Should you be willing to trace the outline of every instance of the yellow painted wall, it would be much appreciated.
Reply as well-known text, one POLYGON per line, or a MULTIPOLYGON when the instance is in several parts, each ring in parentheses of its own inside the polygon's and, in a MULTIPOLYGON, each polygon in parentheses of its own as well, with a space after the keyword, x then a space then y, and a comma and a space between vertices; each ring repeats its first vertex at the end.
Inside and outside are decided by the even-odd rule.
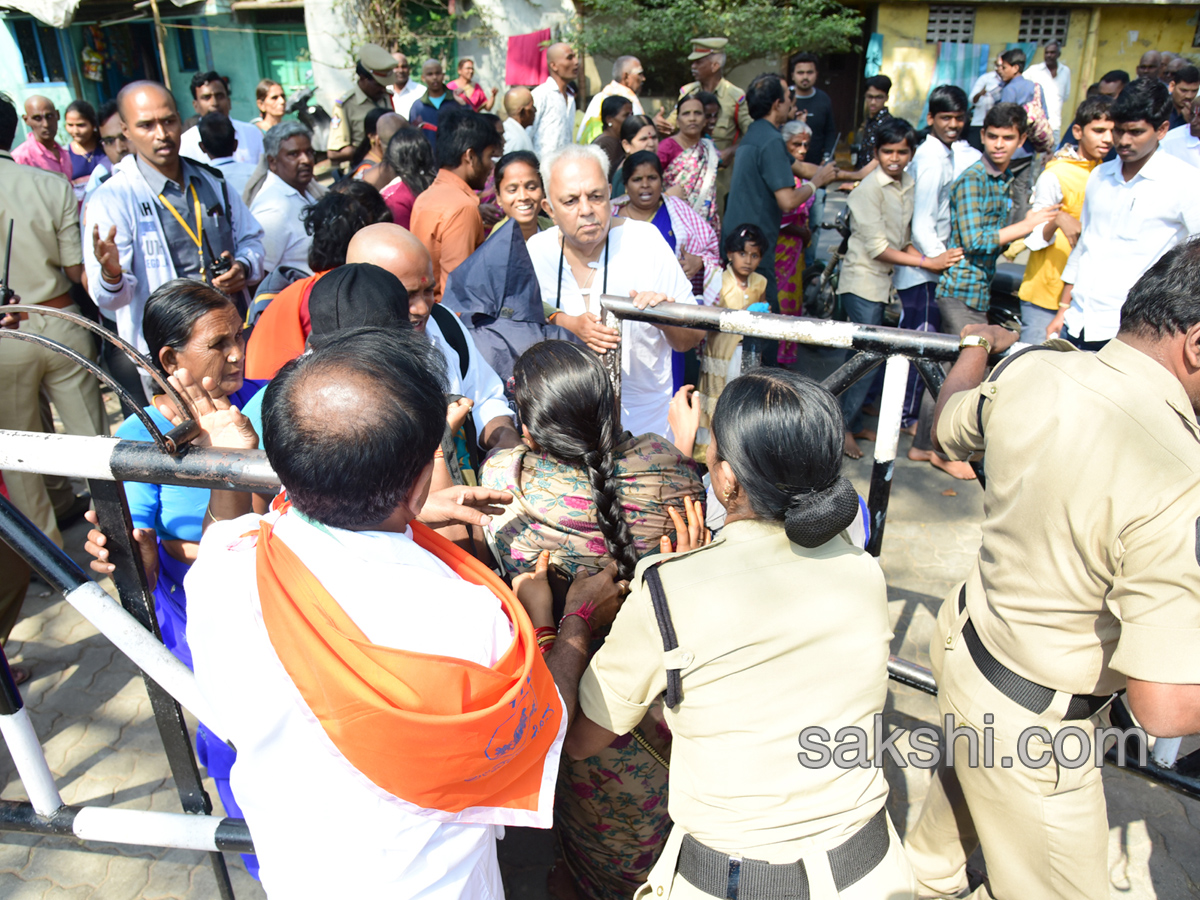
MULTIPOLYGON (((1170 50, 1200 59, 1200 48, 1192 49, 1200 8, 1194 5, 1162 4, 1150 5, 1098 4, 1100 19, 1094 71, 1094 79, 1113 69, 1126 69, 1133 77, 1139 56, 1147 49, 1170 50)), ((894 113, 916 123, 932 85, 937 56, 937 45, 925 43, 929 3, 894 0, 878 5, 876 30, 883 35, 883 58, 881 72, 892 78, 894 85, 888 108, 894 113)), ((993 57, 1018 38, 1021 3, 977 4, 974 38, 976 44, 988 43, 993 57)), ((1064 105, 1064 120, 1085 96, 1087 84, 1082 82, 1083 56, 1092 6, 1072 7, 1067 37, 1060 59, 1072 70, 1072 95, 1064 105)), ((1029 64, 1043 61, 1040 48, 1029 64)))

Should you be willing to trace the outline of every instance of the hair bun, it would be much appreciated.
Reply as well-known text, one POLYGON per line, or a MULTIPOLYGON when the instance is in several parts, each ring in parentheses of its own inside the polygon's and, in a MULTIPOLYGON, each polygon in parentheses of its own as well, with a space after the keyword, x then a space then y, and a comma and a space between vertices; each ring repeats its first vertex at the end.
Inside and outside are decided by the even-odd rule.
POLYGON ((847 528, 859 513, 859 497, 850 481, 845 476, 839 476, 830 486, 817 492, 794 495, 785 513, 785 531, 790 541, 806 548, 814 548, 820 546, 847 528))

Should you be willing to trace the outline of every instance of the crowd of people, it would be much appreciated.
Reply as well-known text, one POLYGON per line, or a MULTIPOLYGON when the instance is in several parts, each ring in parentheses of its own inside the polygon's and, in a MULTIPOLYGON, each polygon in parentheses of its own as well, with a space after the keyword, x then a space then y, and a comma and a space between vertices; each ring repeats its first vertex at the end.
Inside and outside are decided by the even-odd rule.
MULTIPOLYGON (((829 189, 846 191, 851 231, 835 285, 845 320, 877 327, 896 305, 901 328, 959 336, 961 353, 935 403, 914 373, 902 409, 912 457, 967 480, 972 456, 985 451, 989 500, 979 561, 942 609, 932 647, 941 708, 974 734, 994 716, 1005 747, 1028 725, 1054 736, 1098 716, 1118 689, 1153 735, 1200 732, 1195 496, 1200 484, 1200 184, 1200 72, 1184 57, 1147 52, 1134 78, 1113 71, 1069 111, 1071 74, 1052 41, 1038 65, 1011 49, 971 88, 934 86, 919 124, 891 115, 887 74, 864 79, 864 113, 848 168, 834 161, 843 130, 808 52, 738 88, 725 77, 725 38, 700 38, 688 47, 694 80, 651 116, 639 98, 646 76, 636 55, 618 57, 609 83, 577 111, 578 51, 564 42, 546 47, 546 81, 500 91, 475 83, 474 60, 423 61, 417 83, 406 56, 369 43, 356 50, 356 86, 336 103, 326 157, 340 177, 321 185, 311 132, 287 116, 281 85, 260 82, 254 122, 231 119, 228 85, 217 71, 195 76, 190 123, 164 85, 134 81, 98 111, 78 100, 64 111, 70 146, 57 143, 58 111, 44 96, 25 101, 26 141, 14 149, 18 110, 0 95, 0 222, 15 222, 10 283, 22 302, 92 314, 146 356, 188 403, 180 410, 149 376, 67 320, 10 313, 2 326, 43 334, 104 365, 126 394, 122 439, 150 438, 132 403, 163 430, 195 418, 201 446, 264 451, 284 487, 276 496, 131 482, 126 495, 162 638, 221 716, 198 727, 197 750, 229 814, 248 820, 257 852, 245 861, 272 897, 379 896, 503 897, 495 846, 505 826, 554 827, 559 862, 551 877, 556 897, 965 897, 968 856, 981 843, 989 866, 982 897, 1096 897, 1106 892, 1107 828, 1098 768, 1067 776, 1069 767, 942 770, 903 845, 889 817, 882 767, 805 766, 796 737, 812 726, 880 735, 891 633, 882 571, 866 552, 866 507, 841 468, 870 439, 871 378, 834 396, 802 374, 797 344, 770 345, 763 366, 743 374, 741 335, 604 317, 601 297, 801 315, 829 189), (997 260, 1028 250, 1014 327, 989 322, 997 260), (339 817, 315 861, 310 840, 313 789, 339 817), (1018 339, 1034 348, 988 367, 1018 339)), ((96 380, 47 348, 4 341, 0 429, 50 430, 49 403, 72 434, 106 433, 96 380)), ((43 476, 5 472, 6 495, 52 539, 88 499, 43 476)), ((7 581, 0 591, 0 638, 16 623, 29 568, 0 544, 7 581)), ((112 572, 106 535, 93 527, 86 545, 98 573, 112 572)))

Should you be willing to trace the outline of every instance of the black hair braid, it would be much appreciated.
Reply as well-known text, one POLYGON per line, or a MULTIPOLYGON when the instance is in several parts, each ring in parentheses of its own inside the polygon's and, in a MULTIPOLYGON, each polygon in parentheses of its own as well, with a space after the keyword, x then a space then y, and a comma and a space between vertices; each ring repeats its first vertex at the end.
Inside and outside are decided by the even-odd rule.
POLYGON ((628 580, 632 578, 638 559, 638 555, 631 531, 625 519, 618 489, 618 480, 615 476, 613 417, 600 415, 601 435, 600 446, 595 450, 585 453, 583 459, 591 483, 599 530, 604 539, 607 552, 618 564, 617 580, 628 580))

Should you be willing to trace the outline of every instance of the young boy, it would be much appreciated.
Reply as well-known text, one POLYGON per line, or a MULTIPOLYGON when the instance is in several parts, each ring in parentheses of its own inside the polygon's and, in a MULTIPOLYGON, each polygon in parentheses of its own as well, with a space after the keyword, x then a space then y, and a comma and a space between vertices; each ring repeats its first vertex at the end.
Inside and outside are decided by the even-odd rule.
MULTIPOLYGON (((912 242, 917 251, 927 257, 936 257, 945 251, 950 235, 950 190, 955 180, 968 167, 981 159, 981 153, 963 139, 969 105, 966 94, 956 85, 940 85, 931 92, 927 117, 929 135, 917 149, 907 171, 915 181, 912 242)), ((902 304, 900 327, 914 330, 936 332, 941 331, 941 316, 936 299, 936 287, 941 273, 915 267, 901 266, 896 268, 893 280, 902 304)), ((972 477, 973 473, 968 464, 933 458, 931 431, 934 409, 933 399, 925 396, 923 381, 914 369, 910 375, 903 416, 905 428, 915 428, 913 444, 908 453, 910 460, 928 461, 962 478, 972 477)))
POLYGON ((1047 339, 1047 328, 1055 318, 1063 287, 1062 274, 1072 250, 1079 238, 1084 195, 1091 172, 1102 162, 1112 146, 1113 123, 1110 98, 1099 95, 1085 100, 1078 108, 1071 131, 1078 145, 1065 144, 1047 165, 1035 186, 1032 206, 1035 210, 1055 206, 1061 207, 1055 218, 1040 228, 1035 228, 1024 241, 1031 252, 1020 289, 1022 330, 1020 341, 1037 345, 1047 339))
MULTIPOLYGON (((850 195, 847 202, 851 215, 852 232, 839 276, 838 289, 849 321, 877 325, 882 323, 884 307, 890 297, 892 266, 912 266, 935 272, 943 271, 963 256, 961 250, 948 250, 930 259, 912 246, 911 229, 914 205, 914 180, 905 170, 915 151, 916 135, 906 120, 893 118, 881 124, 876 134, 875 168, 850 195)), ((843 392, 841 402, 846 425, 845 454, 854 460, 863 456, 855 438, 875 439, 874 433, 863 429, 861 407, 872 380, 862 377, 843 392)))
POLYGON ((1064 285, 1057 315, 1046 329, 1048 334, 1057 332, 1083 349, 1098 350, 1118 333, 1121 309, 1130 288, 1168 249, 1200 232, 1200 172, 1167 153, 1156 151, 1168 130, 1172 101, 1166 86, 1155 79, 1140 78, 1125 89, 1111 107, 1117 159, 1098 166, 1088 182, 1082 208, 1082 232, 1062 274, 1064 285))
POLYGON ((1010 199, 1009 192, 1013 179, 1009 166, 1013 153, 1025 142, 1027 121, 1024 109, 1019 104, 1003 102, 992 107, 985 118, 981 138, 984 148, 983 158, 966 169, 953 185, 950 195, 950 237, 947 246, 962 249, 963 259, 943 276, 937 285, 937 301, 942 317, 942 332, 958 335, 967 324, 987 324, 991 285, 997 257, 1004 245, 1029 234, 1033 229, 1054 220, 1059 207, 1053 206, 1030 212, 1018 222, 1008 225, 1010 199))

